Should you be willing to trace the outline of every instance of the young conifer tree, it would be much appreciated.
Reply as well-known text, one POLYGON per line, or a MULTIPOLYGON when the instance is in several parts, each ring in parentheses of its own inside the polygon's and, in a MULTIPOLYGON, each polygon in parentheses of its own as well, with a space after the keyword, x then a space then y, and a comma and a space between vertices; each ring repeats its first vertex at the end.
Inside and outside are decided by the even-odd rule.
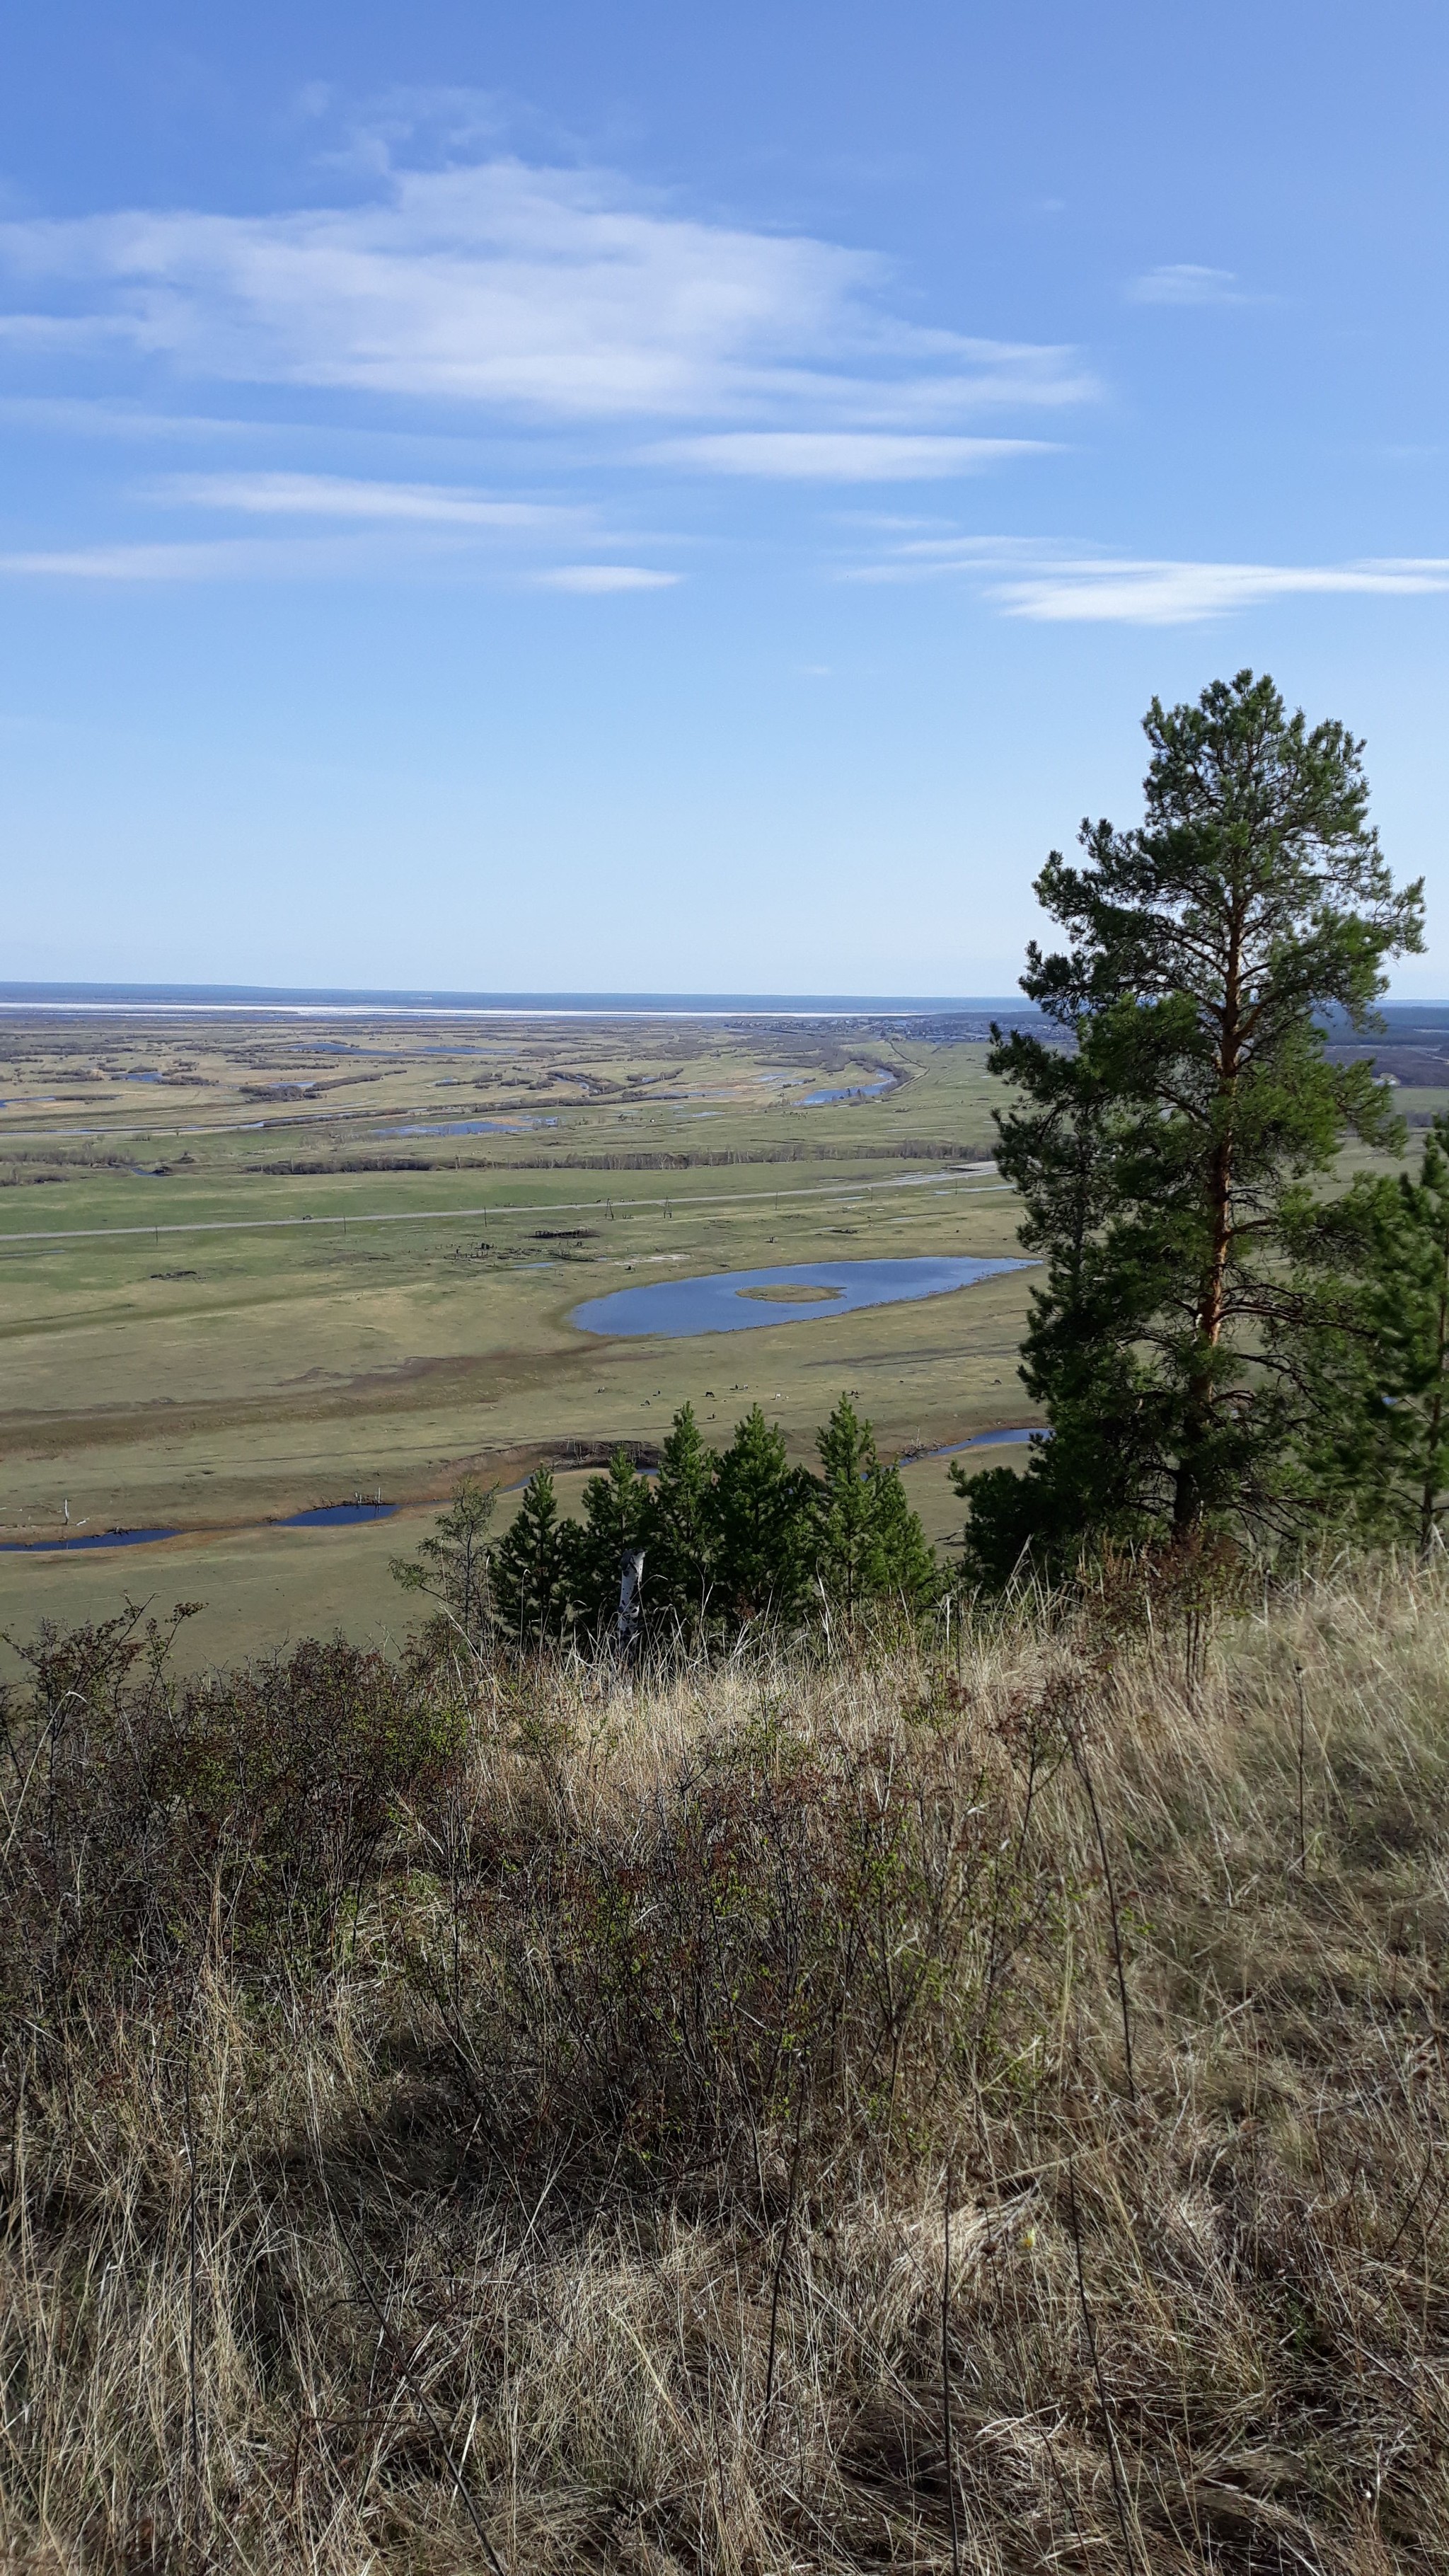
POLYGON ((1151 750, 1141 827, 1083 824, 1084 867, 1053 853, 1034 889, 1070 944, 1048 955, 1033 942, 1021 987, 1055 1025, 1056 1041, 998 1034, 991 1068, 1014 1085, 1017 1104, 1000 1118, 999 1166, 1023 1194, 1026 1241, 1044 1257, 1021 1372, 1054 1430, 1021 1480, 1002 1471, 971 1479, 967 1561, 996 1579, 1023 1553, 1059 1563, 1098 1536, 1188 1535, 1208 1523, 1281 1533, 1305 1494, 1303 1462, 1322 1382, 1315 1351, 1347 1326, 1357 1283, 1343 1274, 1344 1231, 1314 1186, 1349 1133, 1377 1146, 1393 1141, 1396 1121, 1368 1063, 1332 1064, 1323 1047, 1325 1013, 1367 1026, 1389 957, 1422 947, 1422 885, 1396 891, 1368 819, 1362 748, 1341 725, 1288 714, 1273 681, 1245 672, 1170 710, 1155 699, 1144 723, 1151 750))
POLYGON ((468 1474, 454 1488, 449 1508, 438 1516, 432 1533, 421 1541, 413 1559, 390 1558, 388 1570, 401 1587, 433 1601, 439 1629, 463 1640, 477 1652, 484 1645, 492 1625, 492 1607, 489 1536, 496 1498, 495 1491, 468 1474))
POLYGON ((492 1554, 495 1603, 501 1633, 520 1650, 560 1641, 567 1632, 576 1590, 574 1558, 579 1536, 577 1524, 560 1520, 552 1475, 547 1467, 540 1467, 527 1482, 517 1516, 492 1554))
POLYGON ((732 1444, 719 1457, 710 1497, 710 1520, 720 1608, 736 1621, 765 1616, 786 1621, 799 1611, 812 1577, 811 1516, 814 1481, 805 1469, 791 1467, 779 1427, 769 1425, 757 1404, 737 1426, 732 1444))
POLYGON ((662 1446, 658 1475, 651 1494, 647 1541, 646 1596, 652 1612, 662 1611, 690 1633, 707 1617, 716 1579, 715 1541, 710 1504, 717 1457, 701 1436, 692 1407, 687 1402, 674 1417, 670 1432, 662 1446))
POLYGON ((828 1599, 850 1617, 871 1601, 893 1596, 913 1606, 929 1597, 935 1578, 934 1560, 918 1517, 910 1509, 898 1471, 879 1460, 872 1424, 856 1415, 848 1396, 842 1394, 825 1427, 815 1436, 822 1467, 813 1506, 815 1571, 828 1599))
POLYGON ((848 1397, 842 1394, 826 1425, 815 1436, 822 1469, 814 1510, 816 1572, 828 1596, 848 1617, 884 1588, 885 1568, 878 1522, 876 1483, 880 1470, 872 1426, 856 1415, 848 1397))
POLYGON ((577 1609, 590 1630, 597 1634, 618 1615, 622 1565, 626 1552, 645 1550, 647 1564, 650 1487, 625 1450, 615 1451, 606 1475, 593 1477, 583 1491, 584 1524, 572 1541, 571 1569, 577 1609))
POLYGON ((875 1486, 876 1522, 883 1576, 882 1597, 913 1611, 924 1611, 940 1598, 946 1582, 919 1515, 911 1509, 898 1467, 880 1464, 875 1486))

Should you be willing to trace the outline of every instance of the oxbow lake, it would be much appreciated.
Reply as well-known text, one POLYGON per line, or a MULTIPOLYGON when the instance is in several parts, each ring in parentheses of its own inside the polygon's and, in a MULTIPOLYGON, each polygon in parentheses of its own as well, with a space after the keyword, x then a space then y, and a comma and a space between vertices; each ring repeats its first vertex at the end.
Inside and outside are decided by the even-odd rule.
POLYGON ((876 1097, 895 1087, 890 1077, 883 1077, 877 1080, 841 1087, 821 1089, 806 1095, 797 1105, 808 1107, 836 1103, 841 1101, 876 1097))
MULTIPOLYGON (((181 1528, 159 1526, 80 1535, 29 1536, 23 1539, 0 1541, 0 1552, 37 1554, 130 1547, 157 1543, 185 1535, 181 1528)), ((309 1508, 274 1522, 241 1524, 248 1528, 305 1528, 342 1526, 391 1518, 398 1508, 394 1503, 380 1501, 372 1503, 348 1503, 309 1508)))
POLYGON ((1016 1260, 931 1256, 897 1260, 836 1261, 714 1274, 695 1279, 656 1281, 587 1301, 573 1310, 569 1321, 588 1333, 634 1338, 656 1335, 669 1338, 764 1328, 943 1295, 1030 1265, 1016 1260), (781 1301, 751 1293, 771 1289, 789 1291, 781 1301), (818 1289, 818 1299, 803 1292, 818 1289))
POLYGON ((1049 1426, 1030 1426, 990 1430, 921 1454, 929 1458, 948 1457, 986 1447, 1028 1445, 1034 1440, 1048 1440, 1053 1436, 1049 1426))
POLYGON ((445 1138, 495 1132, 515 1132, 530 1129, 557 1126, 557 1118, 540 1118, 494 1119, 484 1117, 446 1122, 430 1121, 413 1123, 371 1131, 377 1138, 445 1138))

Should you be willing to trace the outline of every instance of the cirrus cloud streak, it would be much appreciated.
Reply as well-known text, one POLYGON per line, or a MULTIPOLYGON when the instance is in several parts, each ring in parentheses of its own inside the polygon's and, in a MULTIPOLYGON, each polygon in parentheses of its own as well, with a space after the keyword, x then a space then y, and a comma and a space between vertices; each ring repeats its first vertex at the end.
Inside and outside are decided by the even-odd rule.
POLYGON ((1059 553, 1040 541, 946 537, 908 540, 883 561, 852 569, 846 579, 892 582, 946 578, 968 579, 1009 615, 1046 623, 1121 623, 1167 625, 1196 623, 1293 597, 1356 596, 1405 597, 1449 592, 1449 558, 1383 558, 1324 565, 1282 565, 1059 553))
POLYGON ((162 486, 161 497, 169 501, 266 517, 303 517, 390 524, 443 526, 509 532, 554 528, 580 515, 557 506, 497 497, 447 485, 406 483, 297 471, 173 476, 162 486))
POLYGON ((1253 301, 1239 288, 1235 272, 1200 264, 1183 262, 1158 265, 1130 281, 1125 291, 1129 302, 1175 306, 1237 305, 1253 301))
POLYGON ((678 573, 623 564, 582 564, 551 568, 534 576, 534 586, 581 595, 604 595, 617 593, 653 591, 675 586, 682 578, 678 573))
POLYGON ((774 479, 857 483, 937 480, 981 472, 994 463, 1017 455, 1055 452, 1052 441, 851 431, 750 430, 698 435, 658 443, 647 452, 648 460, 730 474, 774 479))

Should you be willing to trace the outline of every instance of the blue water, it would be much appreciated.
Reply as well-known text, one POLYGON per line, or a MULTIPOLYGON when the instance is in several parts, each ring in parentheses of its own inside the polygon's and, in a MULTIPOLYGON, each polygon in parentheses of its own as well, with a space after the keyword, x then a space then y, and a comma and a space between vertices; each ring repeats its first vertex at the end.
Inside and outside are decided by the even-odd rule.
POLYGON ((883 1077, 877 1081, 844 1087, 821 1089, 805 1096, 798 1105, 813 1106, 860 1098, 874 1097, 893 1087, 890 1077, 883 1077))
POLYGON ((769 1327, 943 1294, 1027 1265, 1014 1260, 935 1256, 901 1260, 835 1261, 716 1274, 694 1279, 655 1282, 590 1300, 573 1310, 569 1320, 585 1332, 634 1338, 655 1334, 673 1338, 769 1327), (826 1292, 815 1304, 780 1303, 743 1296, 744 1289, 796 1285, 816 1285, 826 1292))
POLYGON ((376 1137, 384 1138, 464 1136, 483 1132, 515 1132, 525 1129, 557 1126, 557 1118, 524 1118, 512 1120, 483 1118, 445 1123, 425 1122, 372 1131, 376 1137))
POLYGON ((1033 1439, 1050 1439, 1052 1435, 1049 1428, 1048 1427, 1012 1428, 984 1432, 963 1441, 947 1445, 922 1454, 931 1457, 947 1457, 988 1446, 1029 1444, 1033 1439))
MULTIPOLYGON (((55 1553, 121 1548, 161 1542, 184 1534, 177 1527, 153 1527, 65 1537, 0 1541, 0 1553, 55 1553)), ((307 1510, 270 1525, 281 1527, 333 1526, 389 1518, 398 1507, 386 1503, 337 1505, 307 1510)))
POLYGON ((0 1552, 69 1552, 127 1547, 163 1541, 182 1534, 177 1528, 157 1527, 128 1530, 117 1530, 86 1536, 0 1542, 0 1552))

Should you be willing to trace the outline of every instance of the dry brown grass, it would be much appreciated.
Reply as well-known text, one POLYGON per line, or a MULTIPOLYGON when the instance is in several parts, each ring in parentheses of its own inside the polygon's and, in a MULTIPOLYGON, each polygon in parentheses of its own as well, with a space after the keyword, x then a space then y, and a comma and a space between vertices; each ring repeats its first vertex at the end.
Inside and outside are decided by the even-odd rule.
POLYGON ((205 1858, 188 1873, 187 1782, 172 1769, 140 1874, 99 1866, 115 1726, 181 1725, 175 1701, 130 1683, 11 1720, 1 2475, 9 2563, 29 2570, 628 2570, 1318 2570, 1363 2576, 1449 2565, 1449 2104, 1440 1982, 1449 1917, 1449 1577, 1358 1566, 1221 1622, 1190 1688, 1174 1631, 1110 1642, 1099 1613, 968 1635, 958 1674, 916 1649, 732 1665, 627 1689, 566 1671, 478 1689, 461 1760, 433 1762, 358 1863, 356 1796, 311 1821, 306 1873, 266 1916, 217 1802, 215 1697, 205 1858), (57 1725, 81 1824, 55 1823, 57 1725), (61 1929, 38 1940, 33 1890, 48 1868, 61 1929), (126 1876, 126 1941, 107 1941, 106 1908, 126 1876))

